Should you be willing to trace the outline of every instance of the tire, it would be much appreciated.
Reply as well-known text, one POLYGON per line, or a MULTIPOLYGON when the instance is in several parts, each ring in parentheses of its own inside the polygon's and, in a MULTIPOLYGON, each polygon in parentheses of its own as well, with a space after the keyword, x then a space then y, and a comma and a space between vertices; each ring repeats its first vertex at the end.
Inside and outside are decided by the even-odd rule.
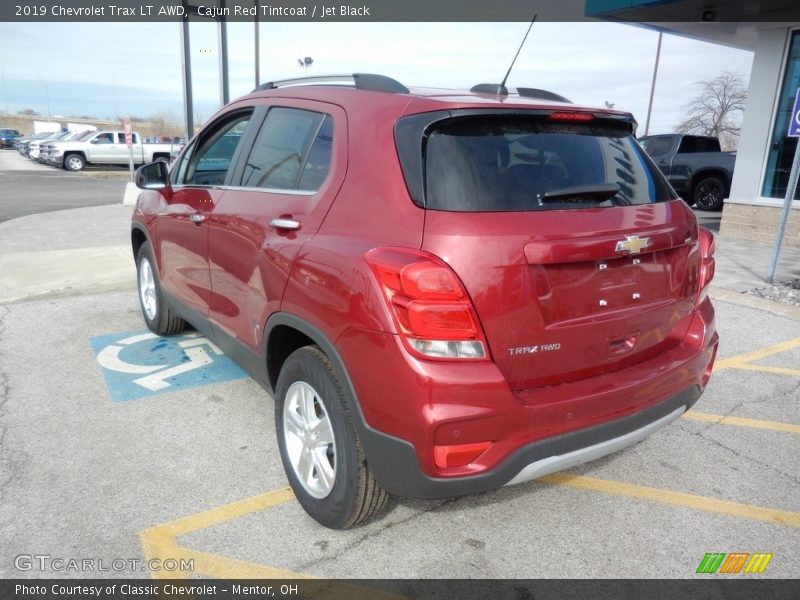
POLYGON ((86 162, 82 155, 75 153, 65 155, 64 160, 64 168, 69 171, 80 171, 84 169, 86 162))
POLYGON ((316 345, 297 349, 285 362, 278 377, 275 398, 275 420, 280 454, 287 477, 296 497, 307 513, 323 526, 333 529, 346 529, 372 518, 385 509, 390 497, 377 483, 366 461, 364 450, 356 431, 352 414, 352 401, 341 382, 340 375, 324 353, 316 345))
POLYGON ((175 315, 164 299, 161 289, 160 281, 150 242, 144 242, 137 253, 137 288, 141 311, 148 328, 158 335, 174 335, 180 333, 185 327, 185 321, 175 315))
POLYGON ((707 177, 700 180, 694 187, 692 191, 692 198, 696 207, 701 210, 712 211, 717 211, 721 210, 724 202, 725 192, 725 184, 719 177, 707 177))

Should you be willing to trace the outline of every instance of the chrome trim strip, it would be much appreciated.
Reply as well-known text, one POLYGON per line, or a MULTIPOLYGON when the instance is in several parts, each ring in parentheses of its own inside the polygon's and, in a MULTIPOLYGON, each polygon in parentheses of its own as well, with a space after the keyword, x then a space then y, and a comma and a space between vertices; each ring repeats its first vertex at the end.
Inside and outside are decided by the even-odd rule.
POLYGON ((313 191, 305 190, 293 190, 269 188, 262 188, 238 186, 214 186, 192 185, 173 185, 172 187, 174 190, 190 188, 205 189, 214 189, 226 191, 240 191, 263 192, 279 194, 302 196, 311 196, 317 194, 318 190, 313 191))
POLYGON ((526 466, 512 479, 504 485, 512 485, 528 481, 559 471, 592 461, 623 449, 640 441, 679 418, 686 410, 686 406, 682 406, 663 417, 627 434, 590 446, 561 455, 552 456, 534 462, 526 466))

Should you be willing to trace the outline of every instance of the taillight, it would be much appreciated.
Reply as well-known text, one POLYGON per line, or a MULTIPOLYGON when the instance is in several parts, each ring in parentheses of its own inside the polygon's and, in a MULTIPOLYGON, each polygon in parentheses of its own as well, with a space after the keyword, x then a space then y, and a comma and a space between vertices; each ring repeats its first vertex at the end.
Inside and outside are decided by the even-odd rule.
POLYGON ((434 255, 405 248, 384 247, 370 251, 365 257, 377 278, 398 329, 406 345, 413 353, 429 358, 485 360, 487 354, 484 336, 471 302, 461 282, 449 266, 434 255))
POLYGON ((700 256, 699 287, 698 304, 706 298, 707 294, 707 286, 712 281, 715 271, 715 261, 714 257, 715 249, 715 243, 713 234, 707 228, 699 227, 700 256))

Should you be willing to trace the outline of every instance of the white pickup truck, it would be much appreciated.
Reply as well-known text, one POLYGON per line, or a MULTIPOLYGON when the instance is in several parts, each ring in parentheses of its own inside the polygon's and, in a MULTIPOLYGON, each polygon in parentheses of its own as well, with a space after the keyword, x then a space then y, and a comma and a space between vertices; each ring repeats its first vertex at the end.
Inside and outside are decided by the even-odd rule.
POLYGON ((127 148, 125 137, 125 132, 121 130, 105 130, 94 132, 78 140, 48 143, 42 150, 45 162, 72 171, 79 171, 89 164, 107 165, 112 164, 129 164, 132 150, 134 164, 143 164, 163 158, 168 161, 171 153, 177 146, 168 143, 152 144, 142 143, 138 133, 132 133, 132 149, 127 148))

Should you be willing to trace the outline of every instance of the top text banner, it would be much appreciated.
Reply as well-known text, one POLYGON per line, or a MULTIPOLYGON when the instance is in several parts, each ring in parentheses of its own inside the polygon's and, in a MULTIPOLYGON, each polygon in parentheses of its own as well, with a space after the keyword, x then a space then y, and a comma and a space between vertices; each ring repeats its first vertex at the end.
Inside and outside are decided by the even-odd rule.
POLYGON ((795 0, 776 0, 785 4, 778 17, 774 10, 763 15, 758 12, 758 4, 731 2, 712 10, 697 11, 692 8, 697 3, 674 0, 558 0, 376 0, 359 0, 351 2, 316 2, 312 0, 140 0, 114 0, 110 2, 78 0, 4 0, 0 5, 0 21, 9 22, 176 22, 184 20, 220 19, 235 21, 287 22, 291 21, 438 22, 495 22, 528 21, 537 13, 539 21, 567 21, 616 20, 653 23, 682 22, 709 22, 776 21, 800 21, 800 4, 795 0))
POLYGON ((316 2, 312 0, 139 0, 135 1, 117 0, 110 2, 75 0, 58 0, 21 2, 17 0, 4 0, 0 5, 0 21, 35 21, 80 22, 103 21, 126 22, 158 22, 212 19, 224 19, 228 21, 299 22, 349 21, 353 22, 452 21, 530 21, 536 12, 539 20, 564 21, 584 21, 584 0, 565 0, 566 5, 548 0, 423 0, 354 0, 350 2, 323 0, 316 2))

